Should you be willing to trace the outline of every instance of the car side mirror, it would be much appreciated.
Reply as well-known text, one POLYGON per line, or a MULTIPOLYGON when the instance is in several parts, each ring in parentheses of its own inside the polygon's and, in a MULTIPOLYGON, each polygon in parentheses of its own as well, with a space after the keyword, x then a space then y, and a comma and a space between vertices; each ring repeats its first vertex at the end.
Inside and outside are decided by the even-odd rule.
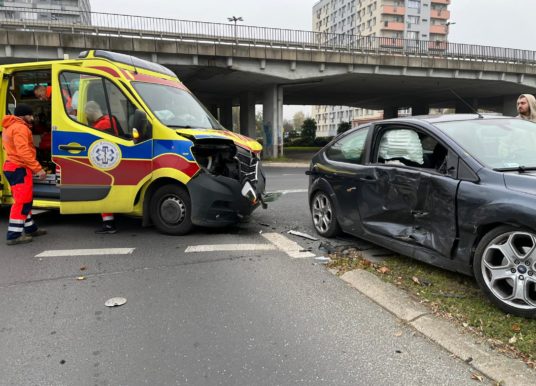
POLYGON ((145 139, 150 138, 151 134, 151 127, 149 122, 148 122, 146 113, 142 110, 136 109, 133 116, 131 127, 132 136, 134 141, 137 142, 141 141, 145 139))

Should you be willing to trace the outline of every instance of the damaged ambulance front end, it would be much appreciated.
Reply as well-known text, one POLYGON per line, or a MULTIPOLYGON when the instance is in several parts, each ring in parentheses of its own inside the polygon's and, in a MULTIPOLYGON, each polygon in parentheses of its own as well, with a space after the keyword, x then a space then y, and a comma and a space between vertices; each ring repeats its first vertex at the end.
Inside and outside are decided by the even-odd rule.
POLYGON ((153 116, 153 138, 155 143, 152 185, 154 189, 148 188, 145 196, 149 203, 147 208, 153 224, 162 232, 172 234, 186 234, 193 225, 216 227, 230 225, 247 219, 256 207, 264 206, 265 178, 261 165, 260 156, 262 147, 258 142, 250 138, 225 129, 179 80, 165 81, 153 78, 146 77, 131 83, 143 100, 153 116), (169 186, 169 178, 175 174, 176 186, 169 186), (167 184, 161 187, 161 183, 167 184))
POLYGON ((247 219, 254 209, 261 205, 265 207, 263 200, 265 188, 265 178, 260 159, 260 152, 262 148, 257 142, 243 136, 224 130, 205 132, 193 134, 181 130, 181 134, 193 142, 191 150, 200 170, 187 185, 192 204, 192 210, 191 219, 193 224, 205 226, 219 226, 232 224, 247 219))

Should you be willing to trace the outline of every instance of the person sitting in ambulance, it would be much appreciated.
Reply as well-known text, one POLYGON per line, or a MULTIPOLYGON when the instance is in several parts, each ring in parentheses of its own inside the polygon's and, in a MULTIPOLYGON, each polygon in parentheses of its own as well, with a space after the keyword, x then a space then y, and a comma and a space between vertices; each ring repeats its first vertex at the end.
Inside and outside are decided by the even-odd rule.
MULTIPOLYGON (((110 119, 110 115, 104 115, 99 104, 93 101, 87 101, 85 108, 86 117, 89 125, 94 128, 104 131, 108 131, 112 130, 116 136, 118 132, 115 118, 110 119)), ((98 234, 113 234, 117 232, 114 215, 113 213, 102 213, 101 215, 103 223, 101 229, 94 231, 98 234)))
MULTIPOLYGON (((33 90, 35 97, 42 101, 50 102, 52 97, 52 87, 50 86, 36 85, 33 90)), ((62 92, 64 100, 64 104, 68 114, 71 115, 75 115, 75 111, 72 105, 72 98, 68 90, 62 89, 62 92)))
POLYGON ((86 117, 90 126, 103 131, 107 131, 116 136, 119 136, 118 127, 117 122, 115 118, 109 114, 103 114, 100 106, 97 102, 91 101, 87 101, 85 108, 86 117))

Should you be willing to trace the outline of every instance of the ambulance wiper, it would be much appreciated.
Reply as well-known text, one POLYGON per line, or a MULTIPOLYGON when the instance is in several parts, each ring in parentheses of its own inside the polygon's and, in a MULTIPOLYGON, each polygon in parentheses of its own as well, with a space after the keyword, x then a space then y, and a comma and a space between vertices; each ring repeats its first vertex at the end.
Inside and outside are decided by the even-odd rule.
POLYGON ((194 126, 186 125, 166 125, 171 128, 184 129, 196 129, 207 130, 207 128, 203 127, 194 126))

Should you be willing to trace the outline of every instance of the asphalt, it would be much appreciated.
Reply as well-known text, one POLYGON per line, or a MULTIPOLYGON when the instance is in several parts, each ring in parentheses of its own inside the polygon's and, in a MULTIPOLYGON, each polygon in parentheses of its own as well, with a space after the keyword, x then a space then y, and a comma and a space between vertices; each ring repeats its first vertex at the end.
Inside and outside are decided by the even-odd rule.
MULTIPOLYGON (((495 351, 483 340, 463 332, 455 324, 432 315, 426 307, 412 299, 406 292, 388 283, 384 282, 373 274, 363 270, 355 270, 340 276, 343 281, 394 315, 406 324, 436 343, 456 357, 467 363, 487 377, 504 385, 529 386, 536 385, 536 371, 530 368, 520 360, 511 358, 495 351)), ((266 162, 264 167, 291 168, 299 168, 308 167, 309 163, 307 160, 298 160, 290 162, 266 162)), ((367 257, 373 260, 378 258, 372 255, 367 257)))

